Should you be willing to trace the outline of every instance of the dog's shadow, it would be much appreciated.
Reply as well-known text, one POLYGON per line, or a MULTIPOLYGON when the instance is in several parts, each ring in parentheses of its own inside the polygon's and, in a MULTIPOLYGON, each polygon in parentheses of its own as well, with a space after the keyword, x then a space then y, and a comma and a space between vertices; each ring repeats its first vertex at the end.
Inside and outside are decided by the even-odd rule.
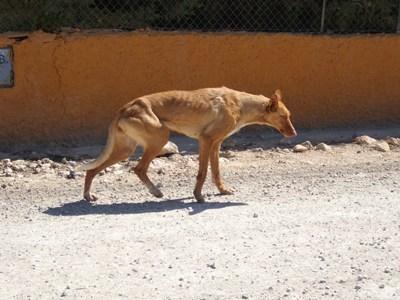
POLYGON ((84 200, 74 201, 76 202, 66 203, 57 207, 48 208, 44 213, 53 216, 72 216, 95 215, 143 214, 146 213, 157 213, 169 211, 187 209, 190 215, 194 215, 210 209, 221 209, 227 207, 248 205, 246 203, 238 202, 207 202, 203 203, 191 202, 184 202, 184 200, 193 199, 191 198, 182 198, 178 199, 171 199, 160 201, 148 201, 137 203, 129 203, 125 202, 121 203, 105 204, 90 203, 84 200))

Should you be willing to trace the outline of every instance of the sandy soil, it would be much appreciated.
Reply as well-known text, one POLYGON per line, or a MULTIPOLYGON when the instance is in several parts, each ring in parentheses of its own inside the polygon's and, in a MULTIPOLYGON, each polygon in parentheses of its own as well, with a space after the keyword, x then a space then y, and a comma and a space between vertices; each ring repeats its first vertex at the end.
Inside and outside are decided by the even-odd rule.
POLYGON ((219 196, 209 178, 203 190, 207 195, 207 204, 196 204, 192 196, 197 166, 197 155, 189 150, 180 155, 155 159, 149 176, 161 186, 165 199, 154 199, 134 174, 127 171, 136 160, 124 162, 95 179, 93 190, 101 199, 93 205, 81 200, 83 174, 71 172, 76 162, 67 160, 56 162, 50 160, 4 161, 0 184, 0 299, 327 299, 400 299, 400 147, 393 146, 390 152, 382 152, 352 143, 332 145, 332 151, 308 151, 304 153, 292 153, 290 145, 277 148, 265 147, 253 139, 252 143, 232 144, 221 160, 221 168, 226 184, 237 191, 231 196, 219 196), (21 169, 6 176, 4 172, 7 163, 23 165, 21 169))

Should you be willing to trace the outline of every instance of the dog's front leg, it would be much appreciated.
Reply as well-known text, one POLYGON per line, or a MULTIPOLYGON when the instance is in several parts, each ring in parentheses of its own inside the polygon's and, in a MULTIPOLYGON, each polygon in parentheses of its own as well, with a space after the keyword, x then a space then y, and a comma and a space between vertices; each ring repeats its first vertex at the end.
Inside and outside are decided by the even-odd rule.
POLYGON ((221 194, 224 195, 229 195, 234 193, 230 190, 231 189, 226 188, 220 175, 219 164, 219 153, 222 141, 220 141, 212 144, 210 154, 210 158, 211 170, 213 178, 213 181, 216 186, 221 194))
POLYGON ((201 203, 205 202, 204 198, 201 193, 202 188, 206 178, 210 153, 211 142, 209 138, 208 138, 203 137, 199 138, 199 168, 198 172, 196 185, 194 191, 194 195, 197 201, 197 202, 201 203))

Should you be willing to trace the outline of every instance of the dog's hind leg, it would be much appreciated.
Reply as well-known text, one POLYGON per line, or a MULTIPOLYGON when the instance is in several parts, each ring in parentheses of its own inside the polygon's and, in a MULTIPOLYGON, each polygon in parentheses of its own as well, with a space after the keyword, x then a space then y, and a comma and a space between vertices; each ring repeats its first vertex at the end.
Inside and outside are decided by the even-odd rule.
POLYGON ((95 168, 90 170, 87 170, 85 179, 84 190, 84 199, 88 201, 96 201, 97 197, 91 194, 90 191, 93 179, 97 174, 106 168, 118 162, 127 158, 135 151, 137 143, 131 139, 122 132, 117 132, 115 136, 115 140, 113 145, 113 149, 109 156, 102 164, 95 168))
POLYGON ((144 153, 142 157, 137 166, 133 169, 134 171, 140 179, 146 186, 149 189, 150 193, 157 197, 163 197, 162 193, 152 182, 147 175, 147 171, 151 162, 160 152, 164 145, 168 142, 169 135, 169 131, 166 127, 163 127, 152 130, 150 137, 147 139, 147 143, 144 147, 144 153))

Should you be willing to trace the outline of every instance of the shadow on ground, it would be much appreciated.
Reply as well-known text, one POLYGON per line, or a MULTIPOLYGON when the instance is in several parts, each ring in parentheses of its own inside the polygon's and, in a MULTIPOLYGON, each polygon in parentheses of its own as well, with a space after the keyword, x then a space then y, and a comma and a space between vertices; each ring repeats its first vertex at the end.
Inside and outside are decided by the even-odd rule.
POLYGON ((45 211, 43 213, 53 216, 72 216, 95 215, 107 215, 130 214, 156 213, 177 210, 186 209, 189 211, 189 215, 194 215, 207 210, 216 209, 221 209, 227 207, 248 205, 246 203, 238 202, 208 202, 200 204, 196 202, 184 202, 184 200, 193 199, 191 198, 182 198, 180 199, 175 199, 160 201, 147 201, 139 203, 129 203, 97 204, 93 204, 83 200, 67 203, 57 207, 49 208, 45 211))

